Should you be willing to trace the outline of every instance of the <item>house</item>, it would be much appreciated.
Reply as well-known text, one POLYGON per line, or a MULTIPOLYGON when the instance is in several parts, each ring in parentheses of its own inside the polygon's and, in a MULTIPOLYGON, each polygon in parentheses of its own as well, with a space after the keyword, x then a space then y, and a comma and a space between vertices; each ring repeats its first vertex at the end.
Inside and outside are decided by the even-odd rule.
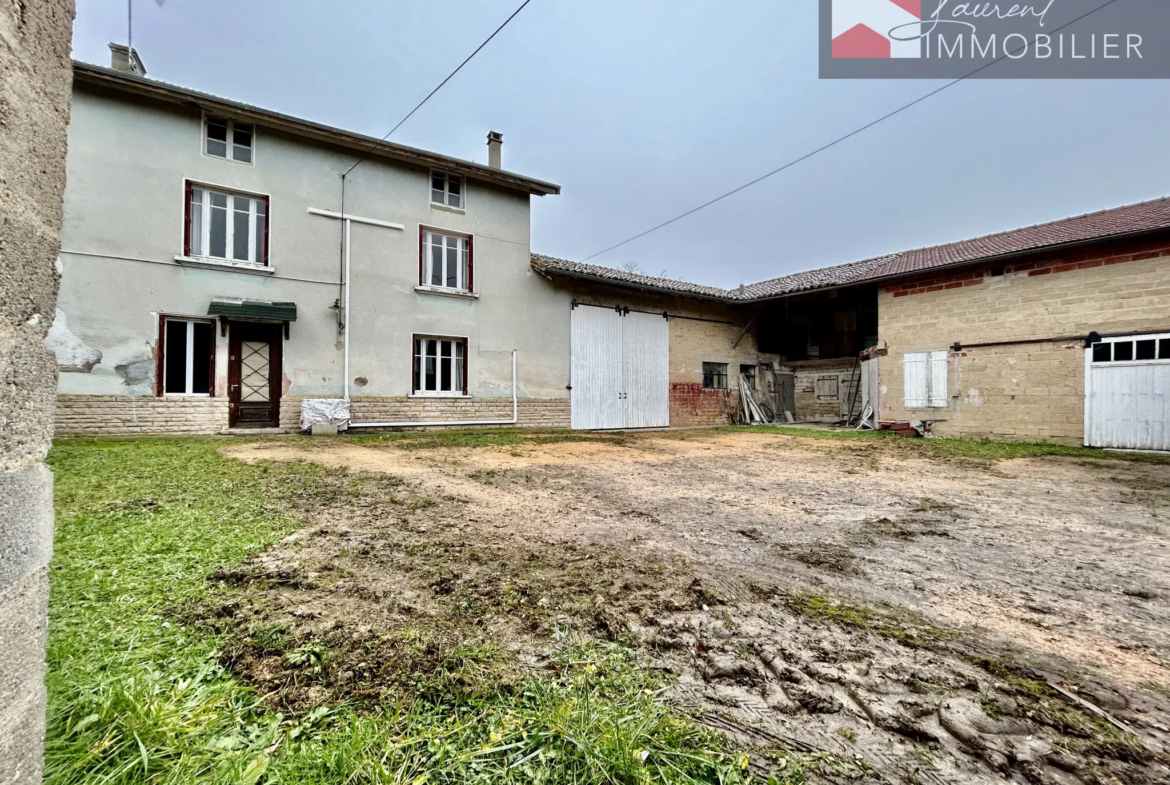
POLYGON ((1170 200, 1159 200, 970 240, 812 270, 728 290, 531 254, 529 199, 559 193, 558 186, 501 168, 502 137, 489 133, 487 166, 393 144, 151 80, 133 53, 112 45, 114 69, 76 63, 68 155, 59 308, 49 339, 60 365, 57 433, 216 433, 243 427, 296 430, 303 402, 344 402, 348 426, 505 425, 604 429, 724 424, 737 418, 741 389, 802 421, 832 421, 868 411, 875 422, 920 421, 936 435, 1019 439, 1170 450, 1170 200))
MULTIPOLYGON (((755 360, 791 369, 795 378, 795 415, 798 420, 837 420, 853 400, 871 399, 880 421, 926 421, 935 435, 1044 441, 1110 447, 1170 450, 1170 200, 1162 199, 1007 232, 795 274, 731 290, 718 290, 537 256, 532 264, 543 272, 582 282, 605 281, 609 287, 697 298, 725 305, 755 341, 755 360)), ((694 363, 677 369, 671 364, 671 417, 684 410, 685 385, 696 383, 701 375, 694 363)), ((672 331, 671 358, 692 351, 675 347, 672 331)))
POLYGON ((516 391, 520 425, 569 426, 569 299, 530 267, 530 198, 558 194, 559 186, 502 169, 502 136, 489 134, 486 164, 469 162, 344 131, 149 79, 135 54, 112 44, 112 68, 75 63, 60 268, 63 280, 50 340, 60 363, 57 434, 216 433, 235 427, 296 428, 302 398, 352 398, 354 421, 510 420, 516 391), (346 178, 342 218, 342 174, 361 158, 366 160, 346 178))

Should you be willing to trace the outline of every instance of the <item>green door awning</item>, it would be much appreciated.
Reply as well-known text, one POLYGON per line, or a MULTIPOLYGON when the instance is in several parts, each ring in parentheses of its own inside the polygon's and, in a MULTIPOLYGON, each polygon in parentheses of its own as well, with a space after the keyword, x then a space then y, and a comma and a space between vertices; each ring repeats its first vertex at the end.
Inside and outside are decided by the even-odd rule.
POLYGON ((289 322, 297 320, 297 308, 295 302, 280 302, 234 298, 216 298, 211 300, 208 311, 208 316, 220 316, 289 322))

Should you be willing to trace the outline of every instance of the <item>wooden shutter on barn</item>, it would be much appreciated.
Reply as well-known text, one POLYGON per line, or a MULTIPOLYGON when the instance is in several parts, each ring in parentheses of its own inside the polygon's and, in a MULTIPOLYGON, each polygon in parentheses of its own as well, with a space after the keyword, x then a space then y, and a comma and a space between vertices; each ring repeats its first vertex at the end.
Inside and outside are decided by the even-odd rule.
POLYGON ((909 353, 903 356, 903 381, 904 405, 906 409, 923 408, 927 406, 927 377, 929 357, 928 353, 909 353))
POLYGON ((928 405, 934 408, 945 408, 949 403, 948 382, 948 354, 946 350, 929 352, 929 372, 928 405))

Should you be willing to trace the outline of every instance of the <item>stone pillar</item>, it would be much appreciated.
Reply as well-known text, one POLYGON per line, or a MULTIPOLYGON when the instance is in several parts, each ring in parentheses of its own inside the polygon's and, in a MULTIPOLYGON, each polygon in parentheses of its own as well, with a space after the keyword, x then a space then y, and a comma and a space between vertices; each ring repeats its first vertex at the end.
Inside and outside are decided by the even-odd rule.
POLYGON ((48 563, 52 548, 53 521, 52 476, 43 461, 51 442, 56 385, 56 363, 43 338, 54 317, 58 278, 55 266, 59 248, 65 173, 66 138, 72 82, 70 55, 74 0, 0 0, 0 779, 6 785, 41 783, 45 719, 44 654, 47 627, 48 563))

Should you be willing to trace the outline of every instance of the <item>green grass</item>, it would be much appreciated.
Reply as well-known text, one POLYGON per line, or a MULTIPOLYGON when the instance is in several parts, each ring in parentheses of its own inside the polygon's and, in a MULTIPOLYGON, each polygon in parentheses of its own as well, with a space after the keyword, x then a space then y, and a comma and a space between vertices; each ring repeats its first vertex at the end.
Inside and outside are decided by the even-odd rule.
POLYGON ((365 445, 395 444, 405 449, 429 449, 449 447, 474 447, 537 445, 573 442, 601 442, 615 444, 624 444, 629 436, 621 433, 601 433, 567 430, 534 430, 510 428, 497 429, 482 429, 414 431, 353 432, 340 437, 346 442, 365 445))
MULTIPOLYGON (((970 458, 992 460, 1045 456, 1056 456, 1104 460, 1115 460, 1170 464, 1170 455, 1116 452, 1093 448, 1046 443, 994 441, 989 440, 944 438, 916 439, 897 436, 889 431, 870 431, 834 430, 777 426, 727 426, 715 430, 726 432, 749 432, 775 434, 813 440, 844 440, 877 441, 890 448, 903 451, 907 457, 938 458, 970 458)), ((701 434, 703 431, 681 433, 701 434)))
MULTIPOLYGON (((252 692, 219 664, 228 633, 184 626, 172 611, 213 591, 206 576, 272 544, 304 523, 305 511, 361 499, 366 479, 306 463, 248 465, 219 456, 215 439, 75 439, 58 442, 49 456, 57 481, 58 529, 51 579, 49 674, 50 705, 45 780, 54 785, 70 783, 553 783, 746 782, 745 758, 720 737, 680 717, 663 698, 662 685, 622 646, 565 642, 545 673, 527 675, 511 690, 484 695, 428 690, 411 700, 363 712, 347 704, 323 705, 293 717, 265 711, 252 692)), ((276 629, 265 632, 266 645, 282 648, 289 644, 276 629)), ((289 653, 308 662, 315 653, 300 646, 289 653)), ((467 652, 451 668, 470 668, 467 652)))

